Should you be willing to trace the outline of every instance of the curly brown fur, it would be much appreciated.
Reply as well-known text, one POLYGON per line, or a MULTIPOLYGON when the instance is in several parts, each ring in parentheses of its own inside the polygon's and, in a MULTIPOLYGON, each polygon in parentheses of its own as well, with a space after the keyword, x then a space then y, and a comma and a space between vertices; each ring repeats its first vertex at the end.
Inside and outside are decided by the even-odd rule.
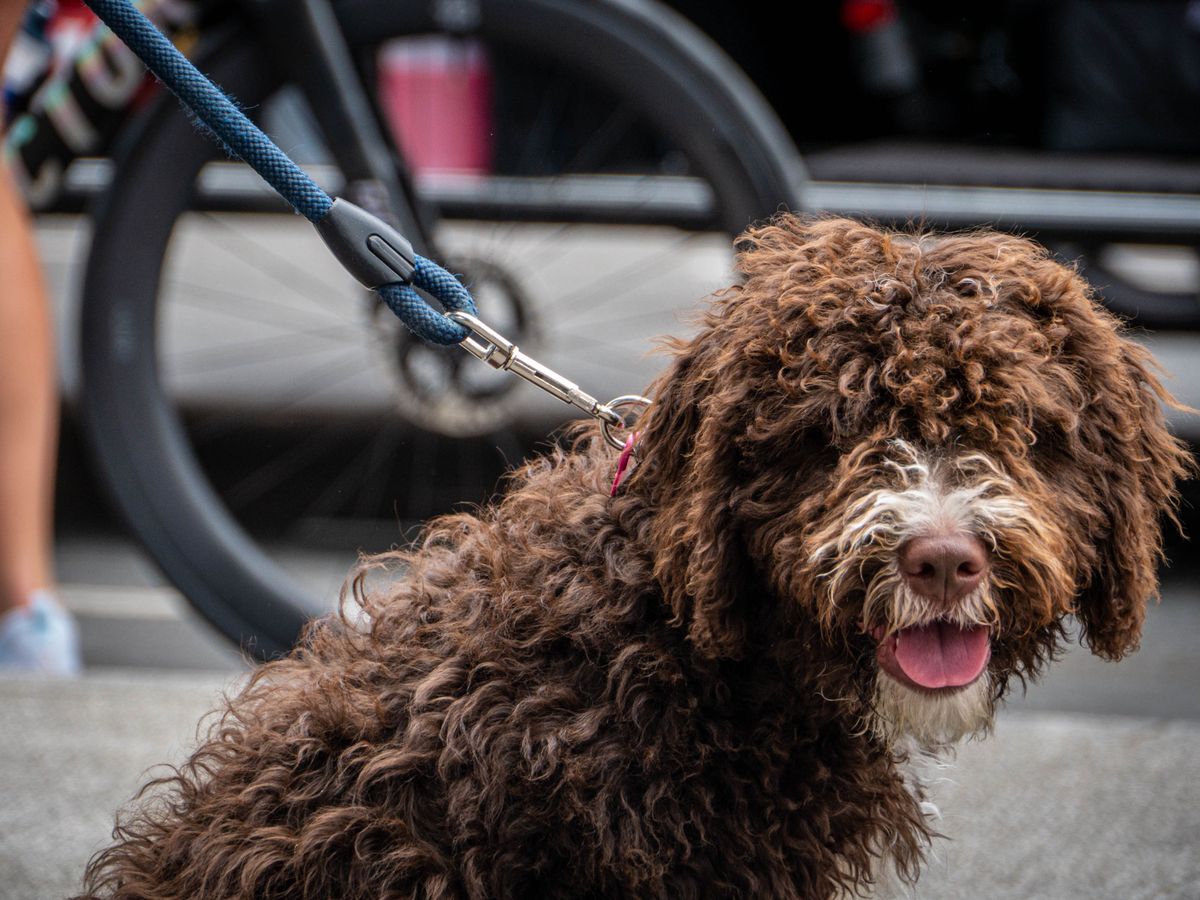
MULTIPOLYGON (((945 614, 994 629, 985 685, 989 710, 1011 678, 1035 676, 1063 638, 1062 617, 1076 613, 1095 652, 1117 658, 1136 645, 1147 598, 1155 593, 1160 513, 1169 511, 1190 457, 1165 430, 1150 360, 1092 300, 1082 281, 1028 241, 992 233, 908 236, 844 220, 802 221, 786 215, 747 234, 738 262, 746 280, 715 300, 694 339, 673 342, 674 359, 643 422, 639 463, 616 499, 607 496, 614 456, 594 434, 515 473, 508 496, 493 509, 436 520, 417 549, 377 557, 355 582, 366 622, 335 617, 315 623, 291 657, 260 668, 191 758, 116 828, 116 843, 89 866, 87 895, 126 898, 306 897, 824 897, 869 886, 884 858, 912 881, 931 833, 904 773, 906 716, 928 719, 924 698, 878 671, 877 640, 932 613, 897 577, 894 556, 929 509, 962 517, 987 540, 994 560, 987 588, 945 614), (882 698, 899 693, 905 708, 880 728, 882 698)), ((939 723, 931 736, 984 726, 939 723)))

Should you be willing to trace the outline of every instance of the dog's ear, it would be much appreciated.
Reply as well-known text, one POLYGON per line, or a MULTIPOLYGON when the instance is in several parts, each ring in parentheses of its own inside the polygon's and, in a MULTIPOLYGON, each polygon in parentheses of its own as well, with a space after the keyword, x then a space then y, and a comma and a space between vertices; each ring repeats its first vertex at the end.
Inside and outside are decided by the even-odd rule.
POLYGON ((685 629, 695 652, 705 659, 740 658, 746 631, 742 602, 750 569, 732 508, 732 493, 737 481, 738 455, 732 436, 737 433, 739 412, 746 408, 751 382, 731 371, 736 365, 712 358, 718 342, 700 340, 676 344, 676 360, 653 389, 654 401, 644 420, 646 426, 638 445, 644 457, 633 475, 654 506, 654 573, 673 614, 673 623, 685 629))
POLYGON ((1138 646, 1147 603, 1158 591, 1157 567, 1161 560, 1162 527, 1166 518, 1176 524, 1177 480, 1195 470, 1195 463, 1185 444, 1167 431, 1162 405, 1173 402, 1154 374, 1154 361, 1145 349, 1118 336, 1109 326, 1092 344, 1089 380, 1094 398, 1081 426, 1083 442, 1090 450, 1095 505, 1102 510, 1107 521, 1099 542, 1096 568, 1076 604, 1076 614, 1083 627, 1085 640, 1096 655, 1115 660, 1138 646))
MULTIPOLYGON (((675 360, 651 390, 655 402, 644 418, 645 430, 639 442, 642 460, 630 480, 654 505, 655 574, 678 626, 685 628, 695 652, 708 659, 739 658, 743 653, 752 605, 762 599, 736 502, 745 481, 741 444, 765 413, 761 395, 775 392, 786 352, 800 353, 814 326, 809 312, 812 299, 820 294, 811 284, 835 269, 847 246, 873 231, 859 223, 841 219, 804 219, 783 213, 748 230, 737 242, 737 268, 745 281, 717 294, 700 320, 701 329, 693 339, 669 342, 675 360)), ((790 412, 801 417, 805 403, 796 400, 790 412)), ((810 403, 823 409, 825 400, 815 393, 810 403)))
POLYGON ((1121 323, 1094 299, 1091 290, 1078 273, 1040 252, 996 254, 1014 264, 1001 280, 1004 296, 1041 321, 1047 337, 1061 342, 1057 356, 1058 367, 1076 382, 1070 393, 1080 403, 1078 425, 1070 439, 1071 479, 1077 479, 1085 506, 1090 510, 1086 539, 1095 550, 1090 572, 1082 572, 1082 589, 1072 609, 1082 626, 1084 640, 1096 655, 1116 660, 1137 647, 1148 601, 1157 596, 1164 519, 1179 525, 1175 512, 1178 499, 1177 481, 1196 468, 1187 446, 1168 432, 1162 406, 1176 404, 1156 376, 1156 364, 1148 350, 1123 336, 1121 323))
POLYGON ((978 265, 979 250, 989 250, 991 271, 973 279, 990 285, 997 304, 1010 304, 1039 323, 1045 343, 1054 347, 1053 364, 1031 374, 1045 390, 1059 395, 1062 407, 1079 413, 1061 449, 1070 457, 1064 477, 1078 492, 1082 510, 1080 560, 1088 556, 1072 609, 1082 626, 1084 639, 1095 654, 1115 660, 1138 646, 1147 603, 1157 595, 1164 519, 1176 523, 1177 481, 1196 468, 1187 446, 1168 432, 1162 406, 1176 405, 1155 374, 1156 365, 1148 350, 1123 336, 1121 323, 1098 303, 1078 272, 1053 260, 1042 248, 996 233, 951 244, 965 249, 963 268, 978 265))

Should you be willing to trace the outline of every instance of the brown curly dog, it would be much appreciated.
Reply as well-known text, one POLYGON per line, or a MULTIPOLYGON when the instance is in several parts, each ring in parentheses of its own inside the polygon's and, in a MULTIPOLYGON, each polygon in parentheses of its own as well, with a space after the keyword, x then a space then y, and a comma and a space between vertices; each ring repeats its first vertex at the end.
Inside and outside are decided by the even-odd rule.
POLYGON ((187 762, 116 827, 116 844, 95 857, 85 880, 89 897, 160 898, 827 897, 866 888, 886 870, 913 881, 931 835, 907 758, 986 729, 1010 682, 1036 676, 1065 638, 1064 616, 1075 616, 1092 651, 1116 659, 1136 646, 1147 600, 1156 593, 1161 514, 1172 515, 1177 480, 1192 468, 1186 448, 1166 431, 1152 361, 1094 301, 1082 280, 1030 241, 990 232, 943 236, 894 233, 846 220, 803 221, 786 215, 744 236, 738 262, 745 281, 715 299, 694 339, 677 341, 640 426, 639 462, 615 497, 608 496, 616 455, 593 435, 518 472, 505 499, 492 509, 437 519, 418 549, 384 555, 355 584, 366 617, 319 620, 290 657, 261 667, 187 762))

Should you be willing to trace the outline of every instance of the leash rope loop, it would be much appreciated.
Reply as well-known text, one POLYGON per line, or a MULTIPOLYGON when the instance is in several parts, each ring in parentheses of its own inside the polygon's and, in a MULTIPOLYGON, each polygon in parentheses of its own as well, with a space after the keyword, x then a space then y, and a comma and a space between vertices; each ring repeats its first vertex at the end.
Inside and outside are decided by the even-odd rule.
MULTIPOLYGON (((325 240, 328 233, 340 233, 345 229, 340 218, 321 227, 334 205, 353 206, 346 201, 330 197, 220 90, 204 75, 128 0, 85 0, 91 9, 145 64, 229 153, 247 163, 292 207, 316 226, 325 240)), ((372 217, 374 224, 368 228, 364 246, 349 251, 347 257, 335 249, 335 254, 360 280, 380 282, 367 285, 378 291, 385 304, 419 337, 440 345, 458 344, 468 337, 470 332, 431 307, 413 287, 420 288, 436 298, 446 310, 477 313, 472 296, 453 275, 430 260, 413 253, 407 242, 381 221, 372 217), (364 262, 374 270, 367 280, 350 262, 364 262), (407 266, 413 270, 405 277, 407 266)))

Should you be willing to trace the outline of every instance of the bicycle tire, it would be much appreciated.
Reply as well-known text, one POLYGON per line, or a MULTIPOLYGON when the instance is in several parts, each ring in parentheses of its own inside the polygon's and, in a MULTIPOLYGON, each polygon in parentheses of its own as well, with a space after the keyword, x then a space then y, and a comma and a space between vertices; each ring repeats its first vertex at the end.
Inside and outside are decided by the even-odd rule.
MULTIPOLYGON (((205 137, 197 135, 169 97, 161 97, 147 110, 127 140, 107 196, 98 207, 83 296, 81 415, 99 474, 130 528, 172 583, 204 618, 257 659, 286 653, 309 618, 322 609, 254 541, 230 515, 199 466, 176 410, 164 391, 156 351, 158 299, 164 260, 175 224, 190 206, 194 177, 213 153, 205 137)), ((712 43, 674 13, 643 2, 578 0, 487 0, 478 4, 472 32, 519 45, 534 45, 547 54, 577 63, 617 91, 654 91, 639 100, 704 164, 728 234, 785 206, 797 204, 804 171, 788 137, 758 93, 712 43)), ((337 9, 351 47, 368 47, 395 36, 438 32, 441 27, 425 4, 343 3, 337 9)), ((200 66, 249 108, 276 86, 249 34, 240 33, 224 39, 200 60, 200 66)))

